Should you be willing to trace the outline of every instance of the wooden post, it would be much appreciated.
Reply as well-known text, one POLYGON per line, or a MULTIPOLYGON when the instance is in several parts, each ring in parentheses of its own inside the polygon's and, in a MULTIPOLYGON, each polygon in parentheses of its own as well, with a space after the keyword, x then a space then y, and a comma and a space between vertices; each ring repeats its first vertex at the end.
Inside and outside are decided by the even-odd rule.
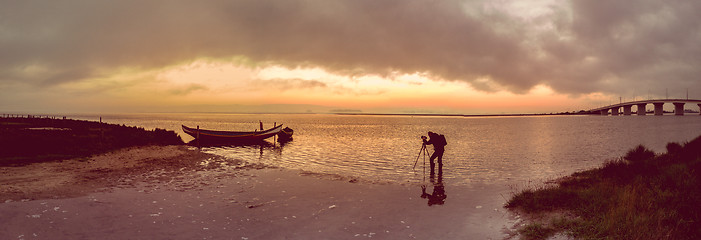
MULTIPOLYGON (((277 141, 276 142, 276 138, 278 134, 276 134, 275 133, 274 138, 273 142, 274 140, 274 145, 275 145, 277 141)), ((273 128, 277 127, 276 126, 276 122, 274 122, 274 127, 273 128)))
POLYGON ((200 129, 198 124, 197 127, 197 145, 198 149, 201 147, 200 142, 200 129))

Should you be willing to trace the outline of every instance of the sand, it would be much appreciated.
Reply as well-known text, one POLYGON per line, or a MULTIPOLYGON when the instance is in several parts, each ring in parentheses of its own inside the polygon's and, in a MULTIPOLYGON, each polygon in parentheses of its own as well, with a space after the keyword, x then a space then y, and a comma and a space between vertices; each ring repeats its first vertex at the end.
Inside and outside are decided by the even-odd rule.
MULTIPOLYGON (((498 188, 477 185, 469 187, 445 186, 445 204, 429 206, 427 198, 421 198, 421 186, 409 184, 374 183, 355 179, 247 164, 240 160, 225 159, 185 146, 152 146, 126 149, 88 158, 67 160, 60 162, 40 163, 19 167, 0 167, 0 239, 361 239, 368 238, 391 239, 506 239, 514 236, 514 226, 522 224, 520 218, 502 208, 504 200, 501 192, 508 191, 508 187, 498 188)), ((433 186, 428 182, 429 193, 433 186)))
POLYGON ((10 200, 60 198, 79 196, 89 193, 115 187, 123 187, 132 186, 137 182, 152 182, 162 178, 167 179, 175 177, 176 171, 205 169, 199 163, 204 159, 216 158, 214 156, 205 154, 185 146, 148 146, 123 149, 109 153, 90 157, 43 163, 37 163, 19 167, 0 167, 0 196, 6 200, 10 200))

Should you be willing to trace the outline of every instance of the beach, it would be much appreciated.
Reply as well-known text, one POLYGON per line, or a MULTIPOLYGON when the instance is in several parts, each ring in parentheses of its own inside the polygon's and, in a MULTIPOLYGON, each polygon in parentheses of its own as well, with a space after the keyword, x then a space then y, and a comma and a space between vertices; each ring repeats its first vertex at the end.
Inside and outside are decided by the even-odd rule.
MULTIPOLYGON (((0 168, 0 239, 290 239, 351 239, 366 238, 395 239, 502 239, 514 237, 516 225, 522 224, 522 219, 502 208, 505 198, 493 199, 500 193, 484 191, 508 191, 508 186, 501 189, 472 186, 445 186, 447 198, 444 205, 429 205, 427 198, 421 198, 421 185, 375 182, 340 176, 268 167, 200 152, 197 148, 186 146, 148 146, 123 149, 91 157, 0 168)), ((429 193, 433 187, 430 182, 426 182, 429 193)))

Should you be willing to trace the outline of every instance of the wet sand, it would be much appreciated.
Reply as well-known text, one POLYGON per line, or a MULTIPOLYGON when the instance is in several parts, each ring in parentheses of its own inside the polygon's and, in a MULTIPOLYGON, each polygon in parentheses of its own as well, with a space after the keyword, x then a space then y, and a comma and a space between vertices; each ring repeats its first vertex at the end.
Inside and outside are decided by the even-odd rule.
MULTIPOLYGON (((509 191, 507 186, 445 186, 445 204, 429 206, 427 199, 421 197, 420 185, 364 182, 348 178, 251 165, 239 160, 225 159, 184 146, 132 148, 89 158, 34 164, 21 167, 0 167, 0 239, 309 239, 356 239, 360 238, 403 239, 505 239, 513 236, 513 226, 522 224, 520 219, 502 208, 509 191)), ((429 192, 434 187, 427 182, 429 192)))

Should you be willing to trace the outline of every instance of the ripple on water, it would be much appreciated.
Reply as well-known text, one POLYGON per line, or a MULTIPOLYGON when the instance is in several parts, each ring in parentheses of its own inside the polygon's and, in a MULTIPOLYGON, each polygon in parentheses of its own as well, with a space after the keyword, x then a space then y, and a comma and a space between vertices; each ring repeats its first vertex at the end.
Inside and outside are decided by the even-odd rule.
POLYGON ((432 131, 444 134, 448 141, 444 158, 444 182, 457 185, 479 182, 505 182, 549 179, 579 170, 597 167, 605 161, 621 156, 629 149, 641 143, 657 152, 665 151, 665 144, 671 141, 682 142, 691 140, 701 134, 701 116, 621 116, 617 117, 585 116, 495 117, 473 118, 451 117, 371 116, 350 116, 311 114, 294 115, 290 114, 249 115, 215 114, 189 114, 186 121, 175 116, 161 119, 135 118, 116 120, 123 124, 171 129, 179 129, 180 124, 201 126, 205 128, 228 130, 242 130, 258 128, 258 121, 283 123, 295 130, 294 140, 284 145, 270 143, 264 145, 205 148, 204 151, 251 164, 256 164, 308 171, 323 174, 333 174, 375 180, 385 180, 397 182, 421 182, 423 175, 423 159, 419 158, 416 169, 412 169, 421 148, 420 136, 432 131))

